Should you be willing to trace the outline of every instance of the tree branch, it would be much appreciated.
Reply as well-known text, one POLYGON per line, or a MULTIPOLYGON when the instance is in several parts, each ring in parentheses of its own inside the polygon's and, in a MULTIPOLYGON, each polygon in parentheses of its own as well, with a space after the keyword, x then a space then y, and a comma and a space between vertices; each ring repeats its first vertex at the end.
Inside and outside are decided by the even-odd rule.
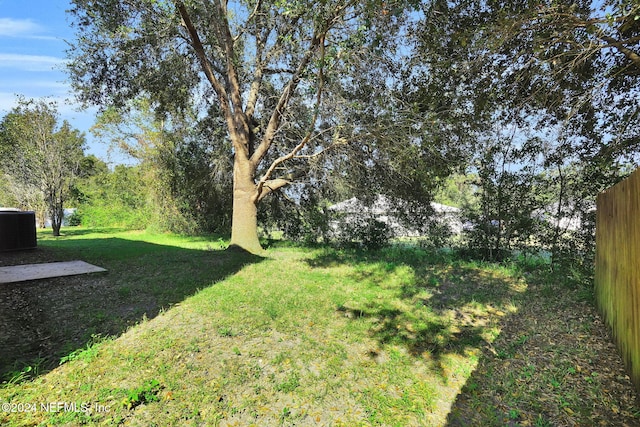
POLYGON ((610 45, 614 47, 623 54, 633 63, 638 70, 640 70, 640 55, 627 47, 622 42, 611 37, 603 34, 599 36, 599 37, 610 45))
POLYGON ((216 76, 214 70, 213 64, 208 59, 205 50, 198 33, 184 4, 181 0, 177 0, 175 3, 181 17, 183 23, 189 35, 189 42, 193 49, 200 63, 202 69, 207 79, 218 96, 220 105, 228 124, 232 123, 232 115, 229 106, 229 97, 224 87, 216 76))
POLYGON ((265 69, 265 62, 263 55, 264 47, 271 31, 269 30, 264 33, 262 38, 256 33, 256 61, 253 80, 250 89, 245 112, 249 119, 252 117, 255 111, 255 108, 265 69))
POLYGON ((248 118, 243 109, 242 92, 237 70, 235 66, 235 58, 234 39, 231 34, 229 23, 227 16, 227 0, 221 0, 219 4, 218 15, 215 19, 221 39, 222 47, 225 53, 226 69, 226 73, 225 78, 230 95, 230 99, 233 110, 232 115, 233 125, 230 129, 232 140, 238 154, 242 153, 248 159, 250 155, 252 142, 250 136, 250 127, 248 118))
POLYGON ((194 50, 203 70, 208 80, 222 101, 228 106, 228 97, 224 87, 217 78, 214 73, 214 68, 207 58, 204 48, 198 33, 194 26, 189 14, 189 13, 181 0, 176 1, 176 6, 179 12, 184 25, 188 32, 190 40, 189 41, 194 50))
POLYGON ((248 28, 248 23, 255 17, 262 5, 262 0, 258 0, 251 14, 250 14, 245 22, 245 25, 242 26, 243 30, 238 33, 233 39, 234 43, 244 34, 244 29, 248 28))
MULTIPOLYGON (((272 144, 281 122, 284 111, 287 107, 290 100, 299 83, 302 74, 306 69, 312 58, 318 48, 322 48, 322 61, 324 61, 324 44, 325 38, 329 31, 344 11, 352 4, 348 1, 343 5, 336 6, 332 13, 322 24, 317 26, 308 49, 283 91, 272 113, 270 118, 262 140, 260 144, 251 156, 250 160, 253 164, 255 168, 265 156, 272 144)), ((320 97, 321 90, 317 93, 320 97)), ((293 155, 297 154, 298 149, 293 155)), ((322 63, 320 72, 322 72, 322 63)), ((305 138, 307 142, 309 138, 305 138)))
POLYGON ((283 178, 275 178, 277 179, 268 180, 263 183, 261 192, 257 195, 256 199, 256 203, 263 199, 269 194, 278 190, 279 189, 291 184, 291 180, 283 178))
POLYGON ((285 87, 270 117, 263 139, 250 159, 256 166, 267 153, 275 137, 276 132, 279 128, 284 111, 287 107, 290 100, 299 83, 302 74, 310 62, 320 43, 324 41, 324 34, 314 34, 311 44, 309 48, 300 62, 295 72, 285 87))
POLYGON ((226 1, 222 0, 217 5, 219 16, 214 18, 217 22, 217 32, 221 37, 227 66, 225 75, 226 85, 231 92, 230 96, 225 87, 216 76, 214 67, 208 59, 203 45, 198 33, 182 0, 175 0, 176 7, 188 32, 191 43, 205 75, 219 98, 219 102, 237 155, 241 154, 249 158, 249 125, 247 117, 244 113, 242 107, 241 90, 233 60, 234 56, 233 42, 225 13, 226 9, 226 1))
MULTIPOLYGON (((575 15, 567 13, 561 13, 556 15, 565 18, 572 28, 580 28, 593 29, 595 35, 598 39, 607 43, 607 45, 600 45, 595 48, 602 49, 608 47, 614 47, 625 56, 640 70, 640 55, 625 45, 635 43, 640 39, 636 37, 625 40, 619 40, 605 33, 603 28, 598 24, 604 24, 609 22, 608 18, 598 17, 586 20, 582 19, 575 15)), ((620 16, 613 19, 618 23, 623 23, 637 12, 632 11, 630 15, 620 16)))
POLYGON ((263 197, 262 194, 265 183, 269 181, 274 170, 281 164, 295 157, 307 144, 313 135, 319 114, 320 106, 322 99, 322 95, 324 88, 324 75, 323 73, 325 57, 325 33, 319 38, 320 54, 320 65, 318 71, 318 87, 316 95, 316 102, 314 108, 314 113, 307 133, 300 143, 291 151, 287 154, 278 158, 273 162, 257 184, 256 201, 258 201, 263 197))

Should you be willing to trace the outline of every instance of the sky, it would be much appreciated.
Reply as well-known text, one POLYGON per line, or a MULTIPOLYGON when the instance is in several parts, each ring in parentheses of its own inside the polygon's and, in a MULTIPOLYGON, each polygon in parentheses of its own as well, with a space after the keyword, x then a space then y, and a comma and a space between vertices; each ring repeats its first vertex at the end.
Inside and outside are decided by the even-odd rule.
POLYGON ((105 161, 118 164, 124 160, 115 155, 107 156, 107 145, 95 140, 89 131, 95 120, 95 109, 81 112, 78 105, 74 103, 73 96, 64 67, 68 42, 74 39, 74 29, 70 26, 71 18, 64 12, 71 7, 68 0, 0 0, 0 118, 17 105, 17 94, 29 99, 47 98, 57 102, 61 120, 68 120, 72 127, 85 133, 87 144, 86 154, 93 154, 105 161))

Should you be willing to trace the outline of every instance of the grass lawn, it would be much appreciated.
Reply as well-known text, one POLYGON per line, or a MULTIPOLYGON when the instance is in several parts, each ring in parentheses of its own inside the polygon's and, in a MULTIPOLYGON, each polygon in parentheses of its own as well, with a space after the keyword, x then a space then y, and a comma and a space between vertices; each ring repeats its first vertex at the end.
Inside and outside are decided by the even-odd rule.
POLYGON ((107 268, 107 273, 8 285, 0 288, 0 371, 5 378, 0 390, 0 424, 11 426, 61 425, 200 426, 298 426, 637 425, 640 421, 636 396, 585 289, 572 287, 533 268, 467 262, 413 248, 395 247, 372 253, 322 248, 271 247, 260 257, 223 250, 225 242, 213 237, 194 238, 114 230, 65 229, 67 235, 56 239, 45 233, 39 235, 39 250, 8 255, 0 260, 4 264, 80 259, 107 268))

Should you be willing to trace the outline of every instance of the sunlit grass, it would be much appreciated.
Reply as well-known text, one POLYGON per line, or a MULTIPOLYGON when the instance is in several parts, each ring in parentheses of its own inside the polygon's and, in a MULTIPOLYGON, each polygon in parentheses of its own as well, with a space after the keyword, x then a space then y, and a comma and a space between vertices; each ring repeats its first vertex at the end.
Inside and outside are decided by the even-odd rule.
MULTIPOLYGON (((157 317, 145 320, 110 339, 96 341, 69 353, 62 366, 32 380, 4 385, 0 391, 0 402, 86 402, 105 411, 1 413, 2 425, 101 425, 234 425, 442 425, 453 400, 478 362, 479 348, 499 335, 501 319, 515 311, 525 287, 509 270, 455 262, 419 249, 394 248, 376 253, 327 249, 271 248, 264 259, 235 260, 236 255, 219 250, 225 243, 215 239, 119 231, 114 233, 90 232, 56 238, 41 235, 41 245, 70 257, 78 255, 107 264, 111 272, 104 278, 128 304, 145 294, 171 302, 157 317), (213 274, 214 269, 226 269, 227 274, 213 274)), ((106 311, 104 322, 116 321, 106 311)))

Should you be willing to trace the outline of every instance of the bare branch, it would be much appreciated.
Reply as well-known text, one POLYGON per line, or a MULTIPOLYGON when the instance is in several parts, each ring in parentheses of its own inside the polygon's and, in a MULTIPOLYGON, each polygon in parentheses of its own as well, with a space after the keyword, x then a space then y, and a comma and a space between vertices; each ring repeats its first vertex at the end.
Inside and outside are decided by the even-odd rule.
MULTIPOLYGON (((321 61, 324 62, 324 46, 325 38, 331 28, 336 24, 343 13, 351 4, 349 1, 342 5, 336 6, 332 13, 321 26, 318 26, 314 32, 310 45, 284 89, 272 113, 270 118, 262 140, 260 144, 252 155, 250 159, 254 166, 257 166, 267 153, 272 144, 278 129, 281 123, 282 117, 294 92, 298 85, 301 78, 302 74, 306 69, 317 50, 321 48, 321 61)), ((319 87, 318 97, 321 97, 322 89, 319 87)), ((313 120, 314 124, 317 117, 317 111, 313 120)), ((319 73, 322 74, 322 64, 319 73)), ((308 142, 309 134, 304 145, 308 142)), ((298 149, 293 155, 297 154, 298 149)))
POLYGON ((251 150, 247 144, 250 143, 249 121, 244 113, 242 106, 241 88, 234 64, 234 52, 233 43, 226 15, 226 0, 221 0, 218 4, 218 16, 214 18, 217 31, 221 39, 226 60, 226 70, 223 76, 226 82, 226 88, 215 75, 213 64, 208 60, 205 50, 198 33, 184 4, 181 0, 176 0, 175 3, 190 37, 192 46, 198 58, 202 68, 208 80, 219 97, 220 105, 226 120, 230 135, 237 154, 242 155, 248 158, 251 150))
POLYGON ((622 42, 603 34, 603 35, 598 36, 603 40, 610 44, 610 45, 614 47, 623 54, 640 70, 640 55, 632 50, 626 47, 622 42))
MULTIPOLYGON (((265 58, 263 58, 263 52, 269 36, 271 32, 270 28, 269 30, 265 31, 261 38, 259 34, 256 34, 256 60, 253 80, 250 89, 245 112, 248 118, 253 116, 258 98, 259 91, 261 86, 264 73, 265 63, 265 58)), ((259 0, 253 13, 256 13, 261 2, 259 0)))
POLYGON ((265 74, 294 74, 295 70, 294 69, 276 68, 264 68, 264 70, 263 70, 265 74))
POLYGON ((316 100, 314 108, 314 113, 307 133, 300 143, 291 151, 287 154, 278 158, 273 162, 257 184, 256 200, 260 200, 262 196, 261 193, 266 182, 269 181, 274 170, 281 164, 297 156, 297 155, 307 144, 313 135, 319 114, 320 106, 322 99, 322 95, 324 88, 324 76, 323 72, 325 56, 325 33, 319 38, 320 54, 320 64, 318 72, 318 87, 316 95, 316 100))
POLYGON ((280 125, 283 114, 301 78, 302 74, 307 67, 321 42, 324 43, 324 34, 320 35, 314 35, 309 48, 300 62, 295 72, 283 90, 281 95, 272 113, 267 126, 264 137, 254 153, 251 157, 251 160, 255 166, 260 162, 270 148, 276 133, 280 125))
POLYGON ((262 5, 262 0, 258 0, 251 14, 250 14, 245 22, 245 25, 242 26, 242 30, 234 37, 233 38, 234 43, 243 35, 245 31, 243 30, 248 27, 248 23, 254 18, 261 7, 262 5))
POLYGON ((283 178, 278 178, 274 179, 265 181, 263 184, 261 193, 257 196, 256 201, 257 203, 269 194, 279 189, 291 184, 291 180, 283 178))

